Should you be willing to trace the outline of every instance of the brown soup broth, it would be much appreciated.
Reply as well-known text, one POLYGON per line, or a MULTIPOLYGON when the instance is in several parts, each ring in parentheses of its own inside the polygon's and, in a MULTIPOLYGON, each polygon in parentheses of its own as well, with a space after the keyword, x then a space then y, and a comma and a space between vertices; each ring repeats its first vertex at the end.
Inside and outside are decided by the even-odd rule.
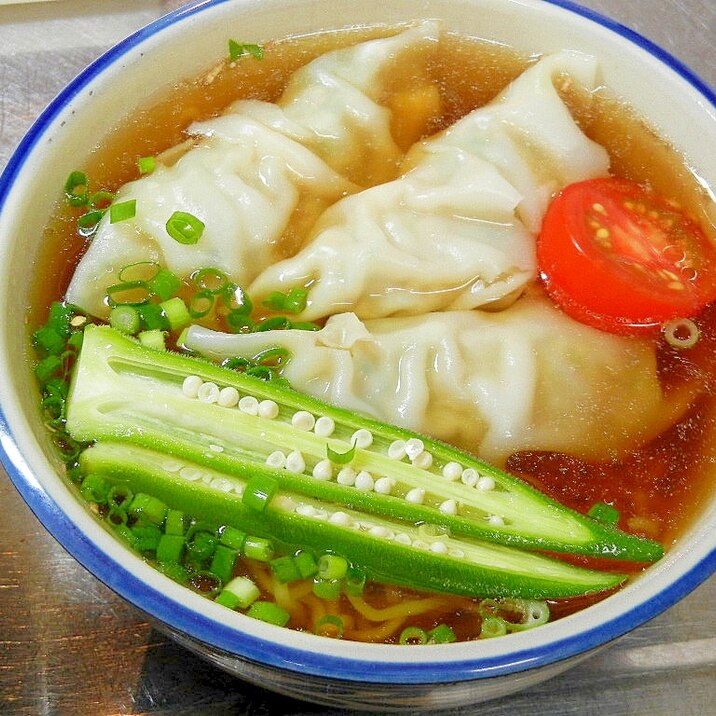
MULTIPOLYGON (((705 387, 701 397, 683 420, 645 447, 617 461, 590 463, 561 454, 525 453, 511 456, 507 468, 572 508, 585 513, 595 502, 606 501, 621 510, 620 527, 661 541, 667 546, 677 538, 707 499, 710 477, 706 468, 713 459, 716 328, 716 310, 710 308, 697 319, 703 336, 694 350, 679 352, 660 344, 658 369, 666 392, 688 381, 697 381, 705 387)), ((299 67, 326 51, 374 37, 390 34, 395 30, 383 26, 313 34, 267 43, 263 60, 246 57, 234 63, 223 62, 199 77, 182 82, 152 104, 107 133, 82 167, 67 166, 68 172, 79 167, 88 174, 93 189, 113 190, 138 176, 137 158, 158 154, 186 140, 185 128, 193 121, 217 115, 235 99, 250 98, 273 101, 278 98, 289 76, 299 67)), ((562 93, 585 132, 608 149, 614 173, 649 185, 680 204, 712 234, 714 228, 706 224, 705 193, 682 158, 661 140, 637 117, 602 89, 588 98, 572 91, 567 80, 562 93)), ((429 69, 440 94, 440 113, 423 117, 418 129, 397 112, 394 127, 399 144, 406 146, 419 137, 440 130, 497 95, 501 89, 538 58, 522 56, 503 44, 446 34, 429 69)), ((30 316, 31 325, 41 324, 50 303, 63 295, 75 266, 87 244, 76 233, 77 212, 61 203, 46 229, 38 274, 30 316)), ((452 625, 460 639, 475 639, 480 629, 475 600, 442 596, 437 604, 410 622, 427 629, 444 621, 452 625)), ((401 624, 366 620, 343 598, 335 607, 347 616, 345 637, 367 641, 394 641, 401 624)), ((291 627, 311 630, 326 608, 300 583, 283 589, 283 599, 291 606, 291 627)), ((371 584, 365 597, 376 609, 431 596, 389 586, 371 584)), ((259 564, 238 564, 236 572, 252 576, 266 596, 277 597, 269 572, 259 564)), ((552 603, 553 618, 584 608, 605 596, 601 595, 552 603)), ((575 558, 575 562, 615 571, 639 572, 643 566, 575 558)))

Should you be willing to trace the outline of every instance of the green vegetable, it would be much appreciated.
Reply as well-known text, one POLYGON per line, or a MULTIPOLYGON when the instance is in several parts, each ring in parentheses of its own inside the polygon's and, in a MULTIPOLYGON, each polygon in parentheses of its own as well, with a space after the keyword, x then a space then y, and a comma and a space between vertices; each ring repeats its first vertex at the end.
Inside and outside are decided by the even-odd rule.
POLYGON ((229 55, 229 59, 233 62, 243 56, 248 55, 252 56, 256 59, 263 59, 264 53, 263 49, 260 45, 254 44, 246 44, 240 43, 233 39, 229 39, 228 43, 229 55))
POLYGON ((131 199, 120 203, 112 204, 109 208, 110 223, 113 224, 133 218, 136 214, 136 199, 131 199))
POLYGON ((205 226, 200 219, 188 212, 176 211, 170 217, 166 224, 166 230, 170 237, 181 244, 188 245, 196 244, 202 236, 205 226))
POLYGON ((657 559, 663 553, 659 544, 618 531, 567 509, 514 478, 446 445, 419 438, 434 457, 431 468, 422 468, 388 457, 388 448, 394 440, 419 440, 413 434, 324 404, 289 389, 180 354, 152 352, 108 327, 88 326, 68 398, 67 430, 76 441, 98 441, 80 456, 83 471, 128 484, 133 492, 151 494, 169 506, 225 528, 220 539, 231 529, 255 535, 253 544, 242 544, 245 555, 269 561, 274 555, 269 539, 304 549, 339 554, 381 581, 469 595, 518 596, 533 599, 574 595, 610 589, 625 580, 622 575, 585 570, 517 548, 544 549, 645 560, 657 559), (316 479, 311 473, 326 456, 328 447, 341 454, 356 448, 349 469, 357 473, 387 476, 396 483, 392 494, 365 491, 335 480, 316 479), (220 388, 235 388, 242 397, 251 398, 244 409, 185 395, 182 386, 189 375, 220 388), (486 492, 442 477, 439 466, 456 461, 492 478, 495 488, 486 492), (292 426, 291 417, 302 410, 330 418, 336 427, 329 436, 292 426), (296 474, 283 467, 271 467, 269 456, 280 451, 288 458, 305 462, 305 469, 296 474), (275 419, 261 418, 248 407, 272 400, 280 407, 275 419), (457 514, 444 514, 438 507, 451 498, 462 505, 457 514), (415 488, 425 493, 421 505, 405 498, 415 488), (358 430, 373 437, 367 448, 355 436, 358 430), (433 540, 420 523, 440 525, 433 540), (385 538, 388 534, 401 535, 409 544, 385 538), (504 524, 496 525, 488 518, 497 515, 504 524))

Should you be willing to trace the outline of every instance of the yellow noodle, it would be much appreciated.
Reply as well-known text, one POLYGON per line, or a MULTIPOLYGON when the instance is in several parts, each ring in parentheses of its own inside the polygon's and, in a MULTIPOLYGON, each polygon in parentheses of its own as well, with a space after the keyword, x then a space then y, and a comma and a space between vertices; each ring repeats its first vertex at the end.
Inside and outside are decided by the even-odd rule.
POLYGON ((435 597, 407 601, 388 607, 380 609, 367 604, 361 596, 346 595, 351 604, 358 612, 371 621, 384 621, 399 617, 404 620, 407 616, 412 616, 447 607, 449 604, 449 600, 445 598, 435 597))
POLYGON ((345 629, 344 637, 352 640, 366 642, 375 642, 384 641, 401 629, 405 623, 405 617, 396 617, 372 628, 364 629, 345 629))

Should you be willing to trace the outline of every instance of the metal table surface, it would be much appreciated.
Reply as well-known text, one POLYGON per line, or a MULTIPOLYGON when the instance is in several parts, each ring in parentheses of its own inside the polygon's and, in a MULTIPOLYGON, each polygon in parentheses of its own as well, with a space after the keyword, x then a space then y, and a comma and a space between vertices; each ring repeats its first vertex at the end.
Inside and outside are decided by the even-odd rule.
MULTIPOLYGON (((345 714, 349 712, 297 702, 247 684, 214 668, 152 629, 143 616, 85 571, 48 535, 16 493, 5 472, 0 469, 0 712, 11 715, 208 714, 345 714)), ((716 576, 676 606, 576 668, 544 684, 508 698, 446 712, 450 714, 580 714, 709 714, 716 710, 716 576)), ((0 1, 0 167, 4 164, 25 130, 55 93, 97 55, 118 40, 182 2, 178 0, 61 0, 29 3, 0 1)), ((612 17, 652 39, 696 70, 707 83, 716 88, 716 1, 709 0, 582 0, 582 4, 612 17)))

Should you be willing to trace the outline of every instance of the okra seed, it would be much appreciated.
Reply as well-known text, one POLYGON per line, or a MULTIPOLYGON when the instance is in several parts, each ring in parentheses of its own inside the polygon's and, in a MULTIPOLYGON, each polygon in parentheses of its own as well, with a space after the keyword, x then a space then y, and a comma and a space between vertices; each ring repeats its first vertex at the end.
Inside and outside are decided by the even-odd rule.
POLYGON ((440 541, 435 541, 430 544, 430 551, 437 554, 447 554, 448 550, 447 546, 444 542, 440 541))
POLYGON ((271 453, 266 459, 266 464, 271 467, 275 468, 280 469, 284 468, 286 464, 286 455, 281 451, 278 450, 271 453))
POLYGON ((470 487, 474 487, 478 482, 479 476, 476 470, 472 468, 466 468, 462 473, 461 477, 461 481, 466 485, 470 487))
POLYGON ((331 479, 333 475, 332 463, 327 458, 318 462, 314 467, 312 472, 312 476, 320 480, 326 481, 331 479))
POLYGON ((162 469, 168 472, 178 472, 184 465, 184 463, 178 460, 166 460, 161 465, 162 469))
POLYGON ((203 381, 198 375, 189 375, 184 380, 182 386, 182 391, 185 396, 191 398, 196 398, 198 394, 199 389, 203 383, 203 381))
POLYGON ((320 520, 327 520, 329 516, 328 512, 326 510, 322 509, 316 509, 313 515, 314 518, 320 520))
POLYGON ((343 467, 339 472, 337 476, 337 482, 342 485, 348 486, 352 486, 355 484, 356 476, 356 472, 353 468, 349 467, 343 467))
POLYGON ((405 500, 411 503, 416 504, 422 504, 424 500, 425 496, 425 490, 422 488, 412 488, 405 496, 405 500))
POLYGON ((246 414, 255 416, 258 415, 258 400, 253 396, 244 396, 238 401, 238 406, 241 411, 246 414))
POLYGON ((309 504, 302 503, 297 506, 295 510, 296 514, 307 517, 313 517, 316 511, 314 507, 309 504))
POLYGON ((501 516, 497 515, 492 515, 488 517, 488 522, 490 525, 497 526, 501 526, 505 525, 504 520, 501 516))
POLYGON ((412 542, 410 536, 404 533, 399 533, 394 536, 394 541, 400 544, 407 545, 411 545, 412 542))
POLYGON ((457 509, 457 504, 456 500, 452 499, 448 499, 441 503, 439 507, 439 511, 444 514, 449 515, 456 515, 458 510, 457 509))
POLYGON ((433 455, 427 451, 423 451, 415 457, 412 461, 412 465, 418 468, 426 470, 432 466, 433 462, 433 455))
POLYGON ((395 533, 390 529, 384 526, 380 525, 376 525, 369 529, 369 534, 372 536, 381 538, 391 540, 395 537, 395 533))
POLYGON ((239 403, 239 393, 237 389, 232 386, 228 386, 220 390, 217 402, 221 407, 233 408, 235 406, 239 403))
POLYGON ((417 549, 425 550, 429 550, 430 548, 430 544, 422 540, 417 539, 412 542, 412 546, 417 549))
POLYGON ((204 475, 203 471, 197 468, 190 466, 183 466, 179 471, 179 475, 184 479, 191 482, 197 481, 201 479, 204 475))
POLYGON ((224 451, 224 448, 220 445, 215 444, 211 444, 210 443, 209 448, 212 452, 220 453, 224 451))
POLYGON ((406 456, 406 452, 405 450, 406 446, 406 442, 402 440, 394 440, 390 445, 388 449, 388 456, 393 459, 399 460, 406 456))
POLYGON ((365 429, 359 429, 353 433, 351 443, 357 447, 363 449, 368 448, 373 442, 373 434, 369 430, 365 429))
POLYGON ((304 472, 306 468, 305 461, 302 455, 299 451, 292 451, 287 455, 286 460, 285 469, 289 472, 296 474, 300 474, 304 472))
POLYGON ((279 413, 279 406, 275 401, 269 399, 263 400, 258 404, 258 415, 263 418, 271 420, 276 418, 279 413))
POLYGON ((418 438, 410 438, 405 445, 405 450, 406 454, 411 461, 415 459, 419 455, 423 452, 424 448, 424 442, 418 438))
POLYGON ((197 399, 202 402, 212 404, 217 402, 219 396, 220 390, 216 384, 212 382, 203 382, 197 392, 197 399))
POLYGON ((374 479, 370 473, 366 471, 362 470, 356 476, 354 485, 358 490, 365 491, 372 491, 374 488, 374 479))
POLYGON ((333 434, 335 427, 335 423, 332 418, 325 416, 321 416, 316 421, 314 427, 314 432, 321 437, 328 437, 333 434))
POLYGON ((477 489, 483 491, 492 491, 495 487, 495 481, 492 477, 488 476, 481 476, 476 485, 477 489))
POLYGON ((234 486, 233 482, 225 478, 217 477, 212 480, 210 484, 211 488, 221 492, 227 493, 233 491, 234 486))
POLYGON ((374 489, 376 493, 386 495, 390 495, 395 484, 395 480, 391 478, 387 477, 379 477, 375 482, 374 489))
POLYGON ((290 512, 295 511, 296 507, 295 501, 289 496, 285 495, 277 494, 274 498, 272 504, 278 508, 286 512, 290 512))
POLYGON ((444 465, 442 471, 442 475, 447 479, 451 481, 455 481, 459 480, 462 474, 463 470, 462 466, 456 462, 449 462, 444 465))
POLYGON ((462 550, 458 548, 451 548, 447 551, 449 555, 456 558, 461 559, 465 557, 465 552, 462 550))
POLYGON ((353 519, 346 513, 341 511, 337 511, 329 516, 328 521, 331 523, 339 526, 348 527, 352 526, 353 519))
POLYGON ((293 427, 299 430, 308 431, 313 430, 315 423, 315 418, 309 411, 297 411, 292 417, 291 423, 293 427))

